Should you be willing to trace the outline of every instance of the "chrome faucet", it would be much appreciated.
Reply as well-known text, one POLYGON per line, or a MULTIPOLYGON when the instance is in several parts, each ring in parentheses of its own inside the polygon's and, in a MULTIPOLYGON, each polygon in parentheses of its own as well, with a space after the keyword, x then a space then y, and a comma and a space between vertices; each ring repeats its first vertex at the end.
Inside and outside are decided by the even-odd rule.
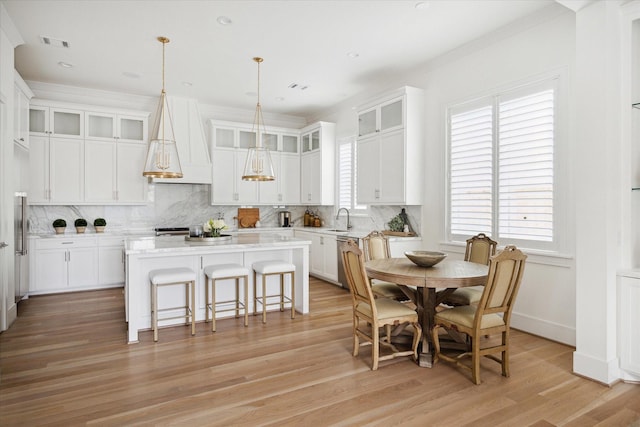
POLYGON ((336 218, 334 219, 338 220, 339 219, 340 213, 342 210, 346 211, 347 215, 347 222, 346 226, 348 230, 352 229, 352 226, 350 222, 350 213, 348 209, 343 207, 344 208, 340 208, 337 212, 336 218))

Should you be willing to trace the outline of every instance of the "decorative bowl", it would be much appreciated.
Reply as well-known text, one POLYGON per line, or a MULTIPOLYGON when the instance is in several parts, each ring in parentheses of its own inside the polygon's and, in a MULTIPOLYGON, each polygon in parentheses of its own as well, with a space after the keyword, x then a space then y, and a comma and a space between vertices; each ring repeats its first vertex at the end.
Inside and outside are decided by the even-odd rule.
POLYGON ((410 252, 405 252, 405 256, 417 265, 423 267, 431 267, 437 264, 447 257, 446 253, 434 251, 408 251, 410 252))

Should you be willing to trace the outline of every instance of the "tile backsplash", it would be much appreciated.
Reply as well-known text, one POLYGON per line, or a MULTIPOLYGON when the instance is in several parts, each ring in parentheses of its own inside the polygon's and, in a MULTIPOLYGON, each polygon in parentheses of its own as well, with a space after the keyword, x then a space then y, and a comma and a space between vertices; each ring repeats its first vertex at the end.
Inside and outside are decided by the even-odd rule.
MULTIPOLYGON (((29 232, 34 233, 53 233, 52 222, 57 218, 64 218, 72 230, 74 219, 83 218, 88 221, 90 231, 94 219, 100 217, 107 219, 107 231, 132 231, 136 232, 151 231, 156 227, 165 227, 188 226, 205 222, 208 218, 216 218, 221 214, 231 229, 238 227, 235 218, 238 206, 210 206, 210 186, 195 184, 150 184, 148 196, 149 203, 145 205, 127 206, 95 205, 54 205, 50 206, 34 205, 29 207, 29 232)), ((285 210, 292 212, 293 226, 303 226, 303 217, 307 209, 318 214, 326 227, 346 228, 346 215, 342 212, 339 219, 335 220, 335 208, 331 206, 254 206, 260 208, 260 227, 278 227, 278 211, 285 210)), ((387 223, 405 207, 413 231, 420 232, 421 206, 372 206, 366 215, 358 215, 351 213, 351 222, 355 230, 388 229, 387 223)))

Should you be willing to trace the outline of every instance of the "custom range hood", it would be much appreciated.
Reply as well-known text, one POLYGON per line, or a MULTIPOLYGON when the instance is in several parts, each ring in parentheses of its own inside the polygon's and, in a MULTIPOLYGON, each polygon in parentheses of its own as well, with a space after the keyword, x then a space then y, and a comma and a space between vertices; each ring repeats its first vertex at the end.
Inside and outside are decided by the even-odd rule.
POLYGON ((212 166, 197 99, 167 96, 167 101, 172 118, 177 150, 183 174, 183 178, 152 178, 154 183, 175 183, 212 184, 212 166))

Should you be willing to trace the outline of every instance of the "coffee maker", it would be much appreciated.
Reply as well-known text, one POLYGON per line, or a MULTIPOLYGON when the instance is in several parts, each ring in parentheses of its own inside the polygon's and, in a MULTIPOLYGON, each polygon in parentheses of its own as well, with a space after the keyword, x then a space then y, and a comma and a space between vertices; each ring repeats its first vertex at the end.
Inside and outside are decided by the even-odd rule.
POLYGON ((280 211, 279 214, 279 226, 282 227, 291 227, 292 225, 291 216, 291 212, 287 211, 280 211))

